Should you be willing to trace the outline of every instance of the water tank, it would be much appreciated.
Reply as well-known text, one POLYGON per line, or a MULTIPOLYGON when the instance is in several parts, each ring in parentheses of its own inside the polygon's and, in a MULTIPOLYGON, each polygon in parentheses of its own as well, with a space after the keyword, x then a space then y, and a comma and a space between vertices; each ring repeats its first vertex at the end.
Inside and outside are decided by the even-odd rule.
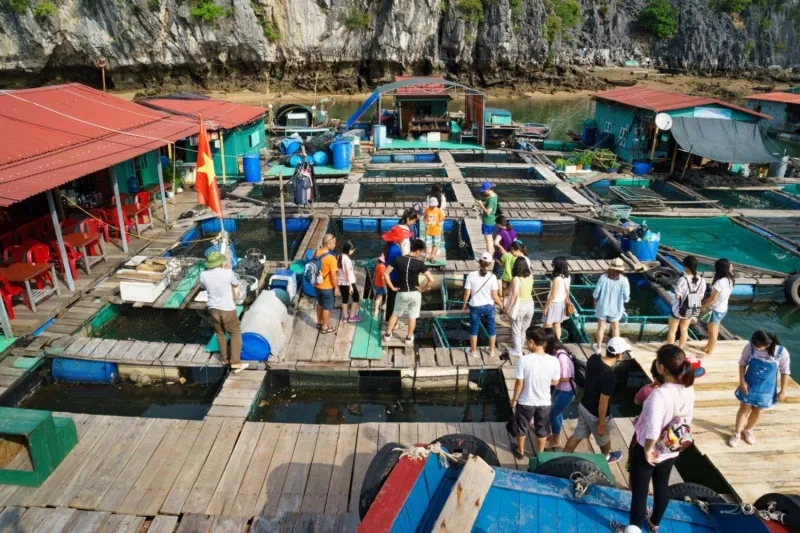
POLYGON ((117 364, 101 361, 79 360, 60 358, 55 358, 52 364, 52 376, 56 382, 81 383, 113 383, 118 375, 117 364))
POLYGON ((321 150, 314 153, 312 157, 313 161, 315 165, 322 166, 327 165, 328 161, 328 157, 325 151, 321 150))
MULTIPOLYGON (((220 219, 215 217, 216 218, 205 219, 200 223, 203 234, 214 233, 220 232, 222 228, 222 224, 220 223, 220 219)), ((227 232, 232 233, 237 231, 236 219, 226 218, 224 221, 224 227, 227 232)))
POLYGON ((134 195, 140 192, 140 187, 138 179, 136 176, 130 176, 128 179, 128 194, 134 195))
POLYGON ((584 124, 582 134, 581 141, 584 145, 588 147, 592 147, 595 145, 596 139, 597 128, 596 124, 584 124))
POLYGON ((644 241, 638 241, 630 240, 628 247, 629 251, 640 261, 656 261, 659 248, 659 242, 657 241, 650 242, 644 241))
POLYGON ((351 143, 345 139, 343 140, 339 140, 331 144, 331 147, 333 155, 333 168, 339 170, 346 170, 350 168, 350 162, 352 147, 351 143))
POLYGON ((244 180, 246 182, 252 183, 261 181, 261 166, 259 154, 247 154, 243 156, 244 180))
POLYGON ((386 136, 386 127, 382 125, 378 125, 373 128, 373 144, 375 148, 380 148, 385 144, 386 136))

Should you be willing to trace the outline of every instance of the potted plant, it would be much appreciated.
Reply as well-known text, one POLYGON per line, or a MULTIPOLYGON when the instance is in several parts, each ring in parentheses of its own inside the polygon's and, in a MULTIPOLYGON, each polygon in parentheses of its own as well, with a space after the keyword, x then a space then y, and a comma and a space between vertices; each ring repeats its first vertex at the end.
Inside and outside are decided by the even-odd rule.
POLYGON ((565 172, 568 173, 575 173, 577 170, 577 164, 576 159, 573 155, 567 159, 565 166, 565 172))
POLYGON ((592 165, 593 161, 593 154, 589 151, 588 151, 583 154, 583 169, 586 170, 591 170, 592 165))
POLYGON ((566 160, 563 158, 556 158, 555 163, 556 169, 560 171, 564 171, 566 166, 566 160))

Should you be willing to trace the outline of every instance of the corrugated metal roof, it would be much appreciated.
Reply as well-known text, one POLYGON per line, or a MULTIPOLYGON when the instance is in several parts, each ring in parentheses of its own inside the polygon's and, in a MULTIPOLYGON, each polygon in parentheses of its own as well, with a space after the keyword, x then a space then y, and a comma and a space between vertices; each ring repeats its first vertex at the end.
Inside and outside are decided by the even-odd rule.
POLYGON ((223 101, 209 98, 205 99, 190 98, 186 99, 176 98, 163 98, 142 100, 137 102, 148 107, 175 115, 180 115, 198 119, 201 114, 208 129, 231 129, 241 125, 250 123, 266 115, 267 109, 260 107, 223 101))
POLYGON ((165 114, 78 84, 69 84, 34 89, 0 92, 0 129, 3 133, 3 142, 0 146, 0 206, 7 206, 66 183, 165 145, 172 141, 196 134, 199 130, 198 124, 186 118, 171 117, 165 114))
MULTIPOLYGON (((436 83, 436 80, 444 81, 442 77, 424 77, 432 81, 429 83, 416 84, 398 88, 394 95, 398 97, 435 97, 450 98, 446 91, 446 86, 442 83, 436 83)), ((397 76, 395 81, 400 81, 421 77, 409 76, 397 76)))
POLYGON ((693 107, 715 104, 737 110, 763 118, 772 118, 766 115, 716 99, 668 92, 644 87, 624 87, 616 89, 598 92, 593 94, 594 98, 610 101, 637 108, 646 109, 656 112, 662 112, 693 107))
POLYGON ((800 94, 784 92, 772 92, 768 93, 754 94, 744 97, 749 100, 756 100, 780 102, 791 104, 800 105, 800 94))

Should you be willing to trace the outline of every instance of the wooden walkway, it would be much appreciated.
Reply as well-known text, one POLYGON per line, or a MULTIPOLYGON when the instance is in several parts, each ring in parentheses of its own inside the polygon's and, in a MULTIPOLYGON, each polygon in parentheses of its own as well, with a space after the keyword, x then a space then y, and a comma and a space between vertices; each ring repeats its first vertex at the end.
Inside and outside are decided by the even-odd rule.
MULTIPOLYGON (((733 396, 738 384, 738 361, 747 342, 743 340, 719 341, 713 355, 702 360, 708 374, 695 382, 696 400, 692 429, 698 451, 707 457, 741 499, 752 503, 759 497, 769 492, 796 493, 800 490, 800 478, 797 474, 800 463, 800 386, 791 379, 787 400, 764 412, 754 432, 757 444, 750 446, 742 441, 737 448, 729 448, 726 443, 731 434, 740 402, 733 396)), ((661 343, 634 344, 632 355, 642 368, 648 370, 661 343)), ((698 356, 702 355, 702 342, 691 341, 686 350, 698 356)))

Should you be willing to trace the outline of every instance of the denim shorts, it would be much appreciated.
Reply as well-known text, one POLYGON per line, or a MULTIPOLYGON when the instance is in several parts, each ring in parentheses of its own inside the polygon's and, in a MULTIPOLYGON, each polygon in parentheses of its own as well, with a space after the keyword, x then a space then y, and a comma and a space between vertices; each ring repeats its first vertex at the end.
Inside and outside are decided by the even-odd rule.
POLYGON ((617 322, 621 321, 621 317, 614 317, 606 315, 604 316, 599 316, 595 317, 599 320, 603 320, 608 323, 617 322))
POLYGON ((315 288, 317 296, 318 304, 325 310, 329 311, 333 309, 335 304, 335 294, 334 289, 323 289, 315 288))
POLYGON ((470 317, 470 336, 477 337, 481 320, 483 317, 485 327, 489 336, 492 337, 496 335, 495 322, 495 309, 494 304, 474 307, 469 305, 470 317))
POLYGON ((483 235, 491 235, 494 233, 495 225, 483 224, 481 226, 481 230, 483 235))
POLYGON ((374 286, 373 288, 376 296, 384 296, 388 293, 385 287, 378 287, 374 286))
POLYGON ((711 317, 708 323, 711 324, 720 324, 721 322, 727 314, 727 311, 721 312, 712 311, 711 317))

